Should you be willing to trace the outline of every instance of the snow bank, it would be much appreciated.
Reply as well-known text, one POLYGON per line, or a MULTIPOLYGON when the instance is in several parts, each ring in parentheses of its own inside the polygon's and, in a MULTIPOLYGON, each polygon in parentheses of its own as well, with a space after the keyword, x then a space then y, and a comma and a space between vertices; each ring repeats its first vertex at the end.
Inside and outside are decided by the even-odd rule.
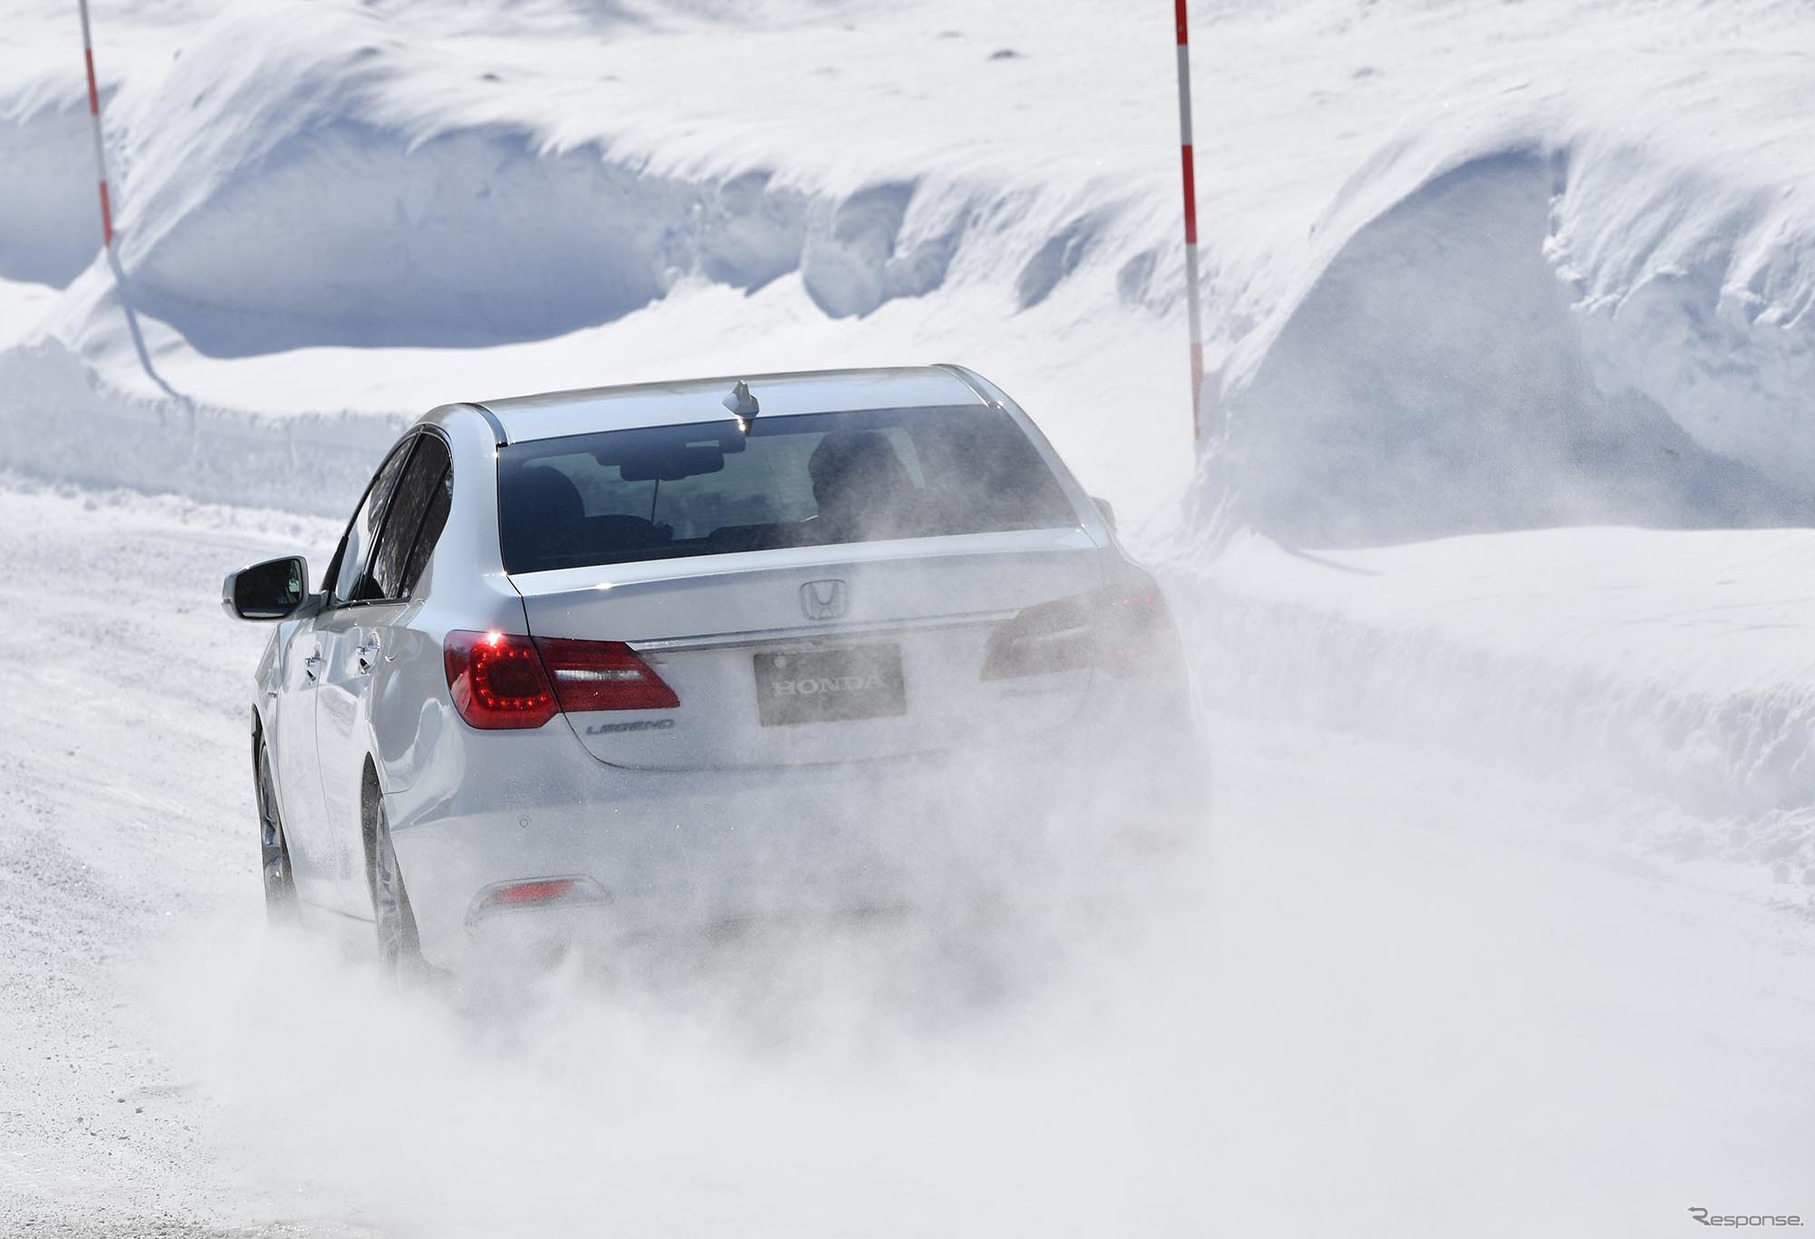
MULTIPOLYGON (((958 355, 1025 393, 1074 395, 1075 442, 1144 438, 1185 418, 1170 43, 1110 3, 886 6, 858 0, 812 5, 445 6, 186 0, 185 20, 102 28, 125 263, 159 364, 207 376, 181 389, 237 404, 203 360, 260 361, 305 348, 509 348, 609 329, 704 285, 748 294, 784 285, 827 322, 869 323, 896 312, 890 343, 962 338, 984 355, 896 350, 895 361, 958 355), (1094 354, 1110 335, 1141 341, 1132 366, 1094 354), (945 320, 987 306, 965 331, 945 320)), ((1198 95, 1207 327, 1224 442, 1199 479, 1199 499, 1292 544, 1364 543, 1585 521, 1747 526, 1809 519, 1815 440, 1806 428, 1815 162, 1801 133, 1810 27, 1792 4, 1663 4, 1640 16, 1586 0, 1474 8, 1322 2, 1208 10, 1198 95)), ((0 69, 0 134, 31 187, 0 207, 0 277, 67 281, 93 248, 79 80, 13 82, 0 69)), ((104 268, 92 266, 38 329, 136 399, 104 268)), ((370 377, 341 360, 310 382, 279 366, 291 409, 394 412, 423 402, 367 398, 370 377)), ((857 326, 799 351, 805 365, 847 360, 884 336, 857 326)), ((647 376, 602 333, 574 343, 599 359, 588 382, 647 376)), ((496 367, 501 392, 539 386, 545 351, 496 367)), ((725 369, 723 338, 687 342, 685 370, 725 369)), ((773 329, 768 302, 732 330, 751 337, 773 329)))
POLYGON ((1296 292, 1232 350, 1220 383, 1221 454, 1202 471, 1200 487, 1241 521, 1298 546, 1367 545, 1480 531, 1610 522, 1693 527, 1810 524, 1815 514, 1815 166, 1799 149, 1785 162, 1692 158, 1679 138, 1645 134, 1648 116, 1608 129, 1585 103, 1567 125, 1546 110, 1497 96, 1389 142, 1351 179, 1312 232, 1313 268, 1296 292))
POLYGON ((385 92, 402 77, 402 52, 380 22, 355 10, 330 8, 306 29, 275 40, 268 10, 240 5, 208 24, 172 70, 132 110, 135 139, 122 253, 140 306, 206 355, 234 357, 316 345, 467 347, 551 336, 616 318, 659 297, 680 273, 701 268, 748 288, 799 264, 805 207, 797 196, 767 194, 760 173, 709 185, 646 175, 591 148, 550 152, 528 128, 495 123, 412 130, 384 111, 385 92))
POLYGON ((1815 663, 1806 634, 1815 630, 1815 600, 1801 583, 1815 577, 1815 532, 1676 532, 1605 528, 1465 537, 1393 548, 1294 555, 1257 536, 1239 537, 1212 567, 1187 559, 1172 568, 1193 629, 1203 643, 1199 690, 1214 708, 1393 737, 1494 765, 1508 765, 1673 804, 1675 815, 1643 807, 1630 814, 1640 844, 1686 860, 1702 856, 1766 867, 1776 881, 1815 888, 1815 663))
POLYGON ((100 247, 99 206, 86 97, 66 89, 59 94, 38 86, 0 100, 0 168, 5 169, 5 190, 0 195, 0 279, 35 282, 63 287, 92 262, 100 247))
POLYGON ((621 319, 695 276, 750 291, 796 270, 817 308, 832 318, 870 314, 890 300, 936 293, 958 268, 1015 289, 1021 309, 1043 301, 1107 235, 1120 211, 1106 188, 1053 183, 1042 176, 956 177, 935 167, 897 166, 888 177, 848 182, 748 151, 707 161, 657 160, 622 137, 618 117, 592 116, 580 131, 538 115, 539 93, 500 91, 500 74, 407 41, 390 25, 358 6, 313 6, 288 22, 283 4, 233 4, 205 25, 165 73, 128 84, 118 110, 127 133, 122 255, 142 310, 212 357, 237 357, 318 345, 469 347, 546 338, 621 319))
POLYGON ((173 494, 204 501, 344 518, 383 454, 408 422, 406 418, 347 413, 274 417, 203 404, 134 396, 97 384, 94 371, 54 339, 0 353, 0 464, 30 475, 99 488, 124 485, 141 492, 173 494))

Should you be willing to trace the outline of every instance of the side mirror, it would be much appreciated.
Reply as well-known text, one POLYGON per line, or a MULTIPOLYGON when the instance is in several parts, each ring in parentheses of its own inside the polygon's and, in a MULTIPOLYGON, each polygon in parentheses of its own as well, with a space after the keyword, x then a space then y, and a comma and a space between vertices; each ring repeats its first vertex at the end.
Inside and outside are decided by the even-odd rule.
POLYGON ((1112 503, 1102 498, 1092 497, 1091 500, 1113 533, 1116 531, 1116 516, 1112 503))
POLYGON ((299 555, 262 562, 230 574, 223 581, 222 607, 230 617, 252 621, 268 621, 286 619, 301 609, 307 597, 308 575, 306 561, 299 555))

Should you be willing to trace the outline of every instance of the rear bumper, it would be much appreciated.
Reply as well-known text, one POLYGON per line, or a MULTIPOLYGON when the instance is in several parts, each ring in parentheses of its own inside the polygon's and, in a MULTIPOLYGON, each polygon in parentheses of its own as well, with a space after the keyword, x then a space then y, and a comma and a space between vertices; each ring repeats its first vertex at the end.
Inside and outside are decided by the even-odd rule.
POLYGON ((677 773, 631 770, 599 763, 556 723, 541 733, 466 733, 448 776, 385 799, 393 837, 429 962, 455 969, 500 943, 516 947, 569 938, 687 931, 741 920, 827 916, 901 907, 935 907, 1012 895, 1058 864, 1075 863, 1090 853, 1089 831, 1120 816, 1144 826, 1160 811, 1182 809, 1196 788, 1203 756, 1183 711, 1158 719, 1128 702, 1105 702, 1064 734, 968 753, 951 752, 846 764, 677 773), (495 884, 565 876, 590 878, 605 897, 584 905, 475 911, 478 895, 495 884))

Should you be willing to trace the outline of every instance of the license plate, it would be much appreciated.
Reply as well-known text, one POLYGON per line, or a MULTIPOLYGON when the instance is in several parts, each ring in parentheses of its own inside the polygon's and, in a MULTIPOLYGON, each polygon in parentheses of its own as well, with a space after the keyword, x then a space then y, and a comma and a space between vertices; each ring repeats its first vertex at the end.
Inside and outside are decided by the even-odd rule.
POLYGON ((754 663, 760 722, 763 726, 845 721, 905 715, 906 695, 899 645, 878 645, 839 649, 755 654, 754 663))

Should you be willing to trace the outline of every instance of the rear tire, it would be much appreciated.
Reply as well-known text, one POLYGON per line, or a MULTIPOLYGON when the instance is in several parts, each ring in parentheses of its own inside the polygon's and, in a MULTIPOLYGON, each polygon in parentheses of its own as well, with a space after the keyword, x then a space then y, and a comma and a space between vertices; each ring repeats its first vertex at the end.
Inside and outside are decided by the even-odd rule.
POLYGON ((261 865, 267 915, 275 923, 291 923, 298 918, 298 899, 291 860, 272 778, 268 748, 261 734, 258 741, 255 766, 255 791, 260 827, 261 865))
POLYGON ((398 864, 382 803, 373 797, 374 802, 368 812, 372 814, 372 857, 371 884, 379 963, 382 971, 401 980, 420 976, 426 969, 420 951, 418 930, 400 868, 398 864))

